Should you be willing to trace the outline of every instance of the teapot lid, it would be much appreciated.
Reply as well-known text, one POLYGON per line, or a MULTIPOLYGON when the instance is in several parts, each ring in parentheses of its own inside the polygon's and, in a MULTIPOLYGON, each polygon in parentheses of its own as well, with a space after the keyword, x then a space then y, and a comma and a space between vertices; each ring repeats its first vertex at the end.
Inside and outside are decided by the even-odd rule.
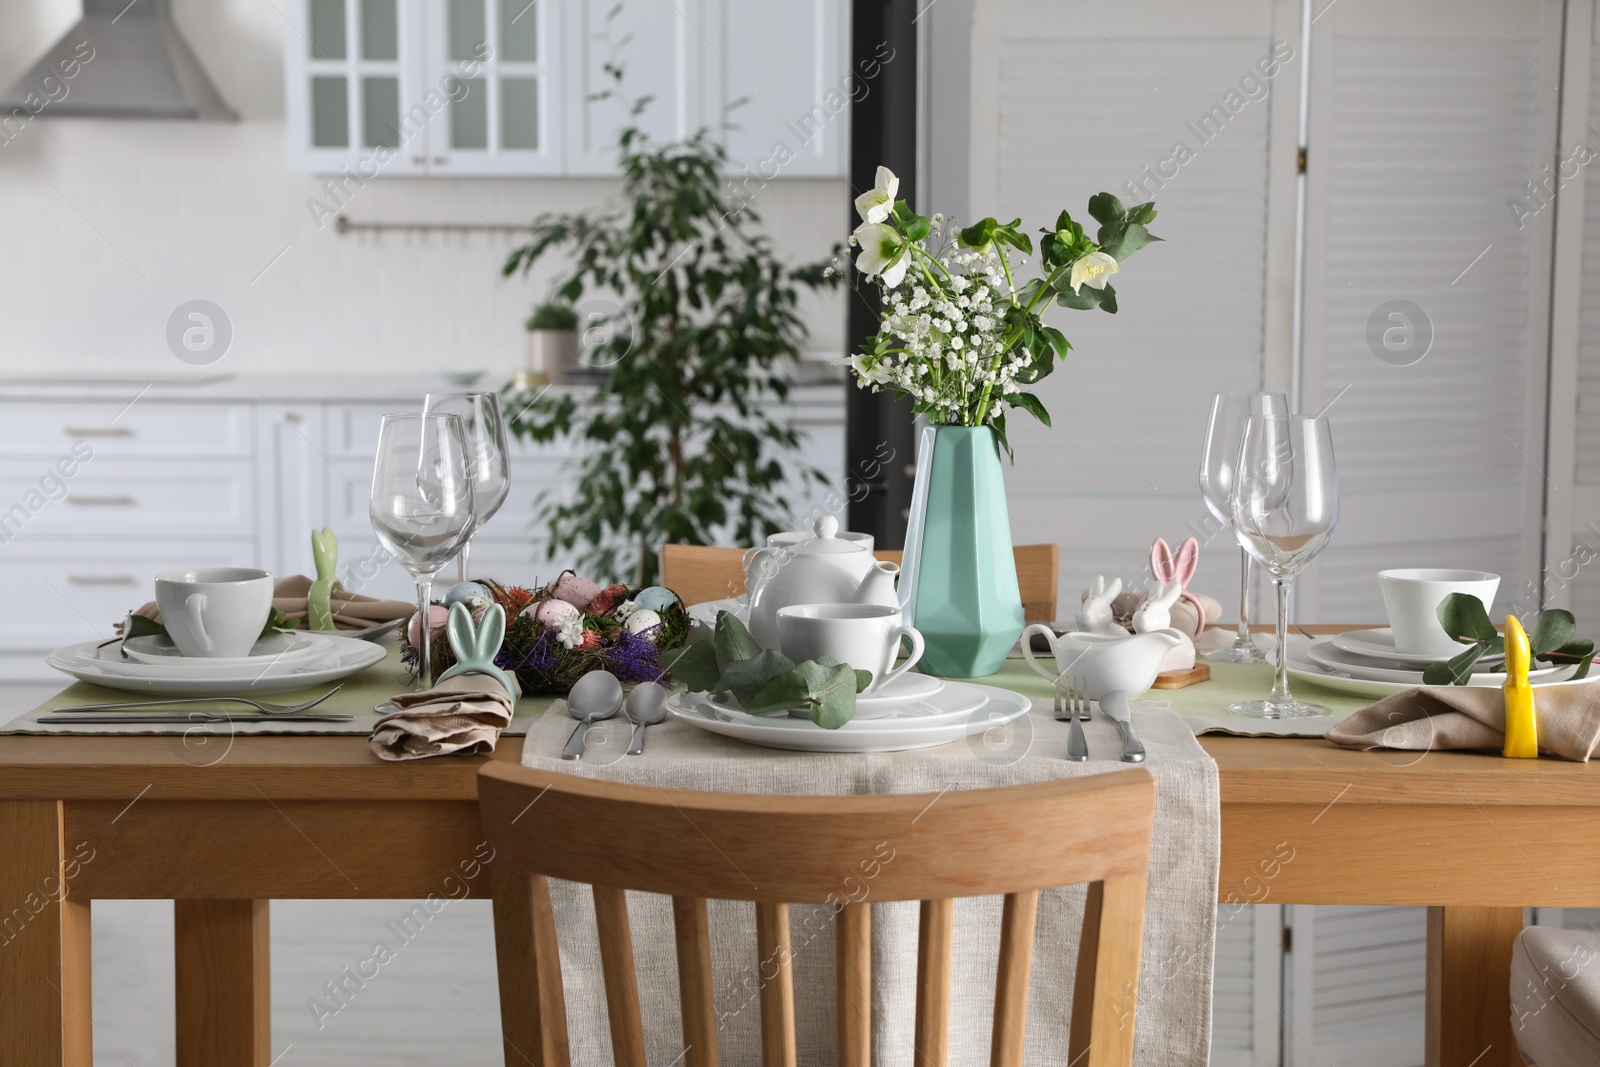
POLYGON ((813 536, 793 546, 791 551, 800 555, 830 555, 865 552, 865 547, 859 543, 837 536, 839 525, 838 520, 833 514, 824 514, 817 519, 813 526, 813 536))

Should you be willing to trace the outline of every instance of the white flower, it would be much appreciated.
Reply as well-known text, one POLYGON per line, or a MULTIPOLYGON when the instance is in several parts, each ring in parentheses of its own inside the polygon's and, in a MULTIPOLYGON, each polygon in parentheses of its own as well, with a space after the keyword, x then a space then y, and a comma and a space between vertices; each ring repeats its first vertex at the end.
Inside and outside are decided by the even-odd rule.
POLYGON ((1088 284, 1091 288, 1103 290, 1111 274, 1119 273, 1120 269, 1114 258, 1103 252, 1096 251, 1083 256, 1073 263, 1069 282, 1074 292, 1078 292, 1082 284, 1088 284))
POLYGON ((867 366, 867 361, 870 357, 865 354, 854 354, 841 362, 850 367, 860 382, 867 384, 879 384, 889 380, 888 368, 881 361, 875 361, 872 366, 867 366))
POLYGON ((559 624, 557 639, 564 647, 570 650, 575 648, 582 644, 584 636, 583 619, 579 616, 563 619, 559 624))
POLYGON ((861 251, 856 261, 856 269, 869 276, 881 276, 883 284, 889 288, 894 288, 903 280, 910 261, 909 247, 894 228, 883 224, 869 222, 862 225, 852 235, 860 245, 861 251))
POLYGON ((879 166, 876 172, 876 183, 874 188, 858 196, 854 202, 857 209, 864 222, 872 224, 881 223, 891 215, 898 190, 898 178, 887 167, 879 166))
POLYGON ((625 601, 617 607, 614 614, 618 619, 626 619, 634 613, 637 609, 637 605, 635 601, 630 599, 625 601))

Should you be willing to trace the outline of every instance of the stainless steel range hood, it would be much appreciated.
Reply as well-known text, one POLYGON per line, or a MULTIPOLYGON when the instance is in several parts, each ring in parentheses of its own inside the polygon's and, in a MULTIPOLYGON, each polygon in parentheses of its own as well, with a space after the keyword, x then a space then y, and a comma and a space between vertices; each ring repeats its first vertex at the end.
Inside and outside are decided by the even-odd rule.
POLYGON ((0 120, 19 110, 38 117, 78 117, 207 121, 237 121, 237 113, 226 105, 172 20, 168 0, 83 0, 83 18, 0 97, 0 120))

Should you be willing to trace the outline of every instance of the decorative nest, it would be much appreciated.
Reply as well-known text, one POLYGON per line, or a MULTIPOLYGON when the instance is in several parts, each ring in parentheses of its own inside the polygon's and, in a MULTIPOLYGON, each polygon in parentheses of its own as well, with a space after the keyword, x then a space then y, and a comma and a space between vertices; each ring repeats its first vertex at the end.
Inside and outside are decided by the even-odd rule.
MULTIPOLYGON (((539 607, 551 599, 560 579, 538 592, 485 579, 475 579, 505 611, 508 626, 495 665, 516 675, 525 693, 567 693, 578 679, 593 670, 606 669, 624 683, 659 681, 665 673, 657 663, 661 652, 682 647, 692 624, 680 597, 660 612, 661 623, 641 633, 630 632, 618 610, 641 591, 620 585, 604 588, 577 617, 582 623, 582 642, 569 649, 561 640, 558 632, 535 619, 539 607)), ((442 625, 434 628, 430 647, 434 678, 457 662, 442 625)), ((421 651, 410 644, 408 628, 401 638, 402 658, 414 671, 421 651)))

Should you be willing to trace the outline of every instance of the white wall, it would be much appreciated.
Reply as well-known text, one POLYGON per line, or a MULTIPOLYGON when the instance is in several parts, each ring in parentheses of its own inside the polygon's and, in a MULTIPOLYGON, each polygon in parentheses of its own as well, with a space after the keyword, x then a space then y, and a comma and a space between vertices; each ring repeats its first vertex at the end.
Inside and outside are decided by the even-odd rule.
MULTIPOLYGON (((498 271, 510 244, 498 234, 338 236, 330 224, 319 230, 308 204, 324 180, 288 171, 283 119, 282 5, 295 0, 175 0, 177 21, 226 100, 242 116, 238 125, 37 118, 0 150, 0 285, 8 297, 0 331, 0 374, 186 373, 163 340, 167 317, 180 302, 202 297, 222 306, 234 326, 232 349, 215 369, 239 374, 421 372, 442 368, 511 371, 522 359, 521 322, 545 286, 540 279, 501 280, 498 271)), ((346 213, 354 221, 524 223, 539 212, 596 206, 619 188, 615 181, 379 179, 353 194, 346 213)), ((842 181, 784 180, 767 184, 754 203, 781 254, 793 262, 819 257, 848 232, 849 191, 842 181)), ((11 84, 79 15, 72 0, 0 0, 0 86, 11 84)), ((837 292, 805 301, 814 356, 835 357, 843 347, 843 296, 837 292)))

